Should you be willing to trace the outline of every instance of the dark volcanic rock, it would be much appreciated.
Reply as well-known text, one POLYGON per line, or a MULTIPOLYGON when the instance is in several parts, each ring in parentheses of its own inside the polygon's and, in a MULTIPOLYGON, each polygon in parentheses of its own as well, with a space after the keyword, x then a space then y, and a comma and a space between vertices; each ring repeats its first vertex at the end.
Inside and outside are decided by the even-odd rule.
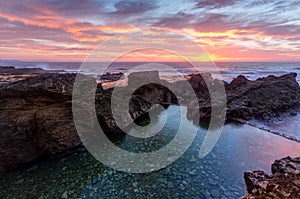
POLYGON ((76 76, 75 74, 48 74, 46 75, 42 75, 30 78, 20 81, 1 86, 0 89, 1 89, 0 98, 1 100, 6 99, 24 99, 32 105, 41 106, 57 102, 62 102, 66 101, 71 100, 72 97, 73 83, 76 76))
POLYGON ((297 73, 290 73, 279 77, 271 76, 264 78, 260 78, 254 81, 247 80, 244 76, 239 76, 226 86, 227 102, 227 118, 229 119, 234 118, 248 120, 253 118, 262 119, 270 119, 274 117, 278 116, 282 113, 287 111, 292 108, 298 107, 300 98, 300 89, 296 79, 297 73))
POLYGON ((98 76, 98 79, 102 82, 108 82, 117 81, 122 78, 122 77, 124 74, 120 72, 116 73, 106 73, 100 76, 98 76))
POLYGON ((16 68, 13 66, 0 66, 0 84, 3 83, 3 84, 6 83, 18 81, 25 79, 29 77, 36 76, 42 74, 48 74, 52 73, 65 72, 62 70, 45 70, 41 68, 16 68))
POLYGON ((37 158, 43 153, 56 154, 76 146, 80 143, 76 130, 73 124, 72 115, 70 107, 72 90, 73 83, 76 75, 68 74, 54 74, 50 75, 43 75, 30 78, 16 82, 0 86, 0 131, 0 151, 1 167, 7 170, 31 161, 37 158))
POLYGON ((36 128, 38 143, 38 147, 46 151, 50 156, 54 155, 65 152, 65 151, 81 144, 80 140, 75 129, 72 115, 71 102, 67 102, 63 103, 57 103, 46 106, 38 109, 36 113, 36 128))
POLYGON ((278 160, 277 160, 273 163, 271 169, 272 167, 272 173, 288 173, 293 172, 297 170, 300 170, 300 157, 292 158, 288 156, 288 157, 278 160))
POLYGON ((38 148, 38 141, 36 133, 36 124, 35 115, 36 109, 21 110, 17 111, 12 109, 5 110, 1 109, 0 112, 0 138, 0 160, 1 158, 0 167, 3 170, 13 169, 16 165, 20 165, 33 160, 40 155, 43 151, 38 148))
POLYGON ((245 172, 244 177, 247 187, 248 194, 242 197, 242 199, 251 199, 255 198, 256 199, 273 198, 280 199, 289 198, 293 199, 296 198, 300 198, 300 157, 295 158, 287 157, 280 160, 276 160, 272 167, 272 171, 273 175, 269 176, 265 172, 261 171, 245 172))
MULTIPOLYGON (((226 113, 226 119, 228 122, 233 121, 247 122, 245 121, 255 118, 257 119, 268 120, 281 115, 283 113, 293 112, 299 107, 300 97, 300 88, 296 80, 296 73, 290 73, 277 77, 273 76, 269 76, 265 78, 260 78, 254 81, 249 80, 245 77, 241 75, 228 84, 218 80, 214 80, 210 77, 206 75, 206 81, 200 75, 192 76, 189 81, 193 88, 198 98, 198 106, 200 113, 200 119, 209 119, 211 116, 211 94, 208 90, 208 87, 204 85, 207 83, 209 87, 217 90, 218 86, 225 86, 227 102, 226 113)), ((191 112, 193 112, 193 107, 197 107, 193 104, 189 104, 190 94, 186 94, 185 98, 189 107, 191 112)), ((180 87, 176 81, 176 87, 180 87)), ((213 105, 218 107, 218 104, 213 105)))
MULTIPOLYGON (((13 66, 0 66, 0 74, 13 75, 30 74, 41 74, 50 72, 50 71, 45 70, 41 68, 16 68, 13 66)), ((63 70, 51 70, 51 72, 58 72, 63 72, 63 70)))
MULTIPOLYGON (((1 131, 0 148, 0 170, 8 170, 24 164, 36 159, 43 154, 53 156, 64 152, 81 144, 81 141, 78 135, 73 121, 72 104, 72 100, 73 88, 76 74, 48 74, 28 78, 24 80, 3 85, 0 88, 0 127, 1 131)), ((130 106, 128 112, 122 112, 116 107, 119 113, 127 116, 128 120, 122 120, 123 126, 129 126, 133 120, 146 113, 151 109, 154 104, 163 103, 172 103, 173 98, 172 94, 162 87, 152 86, 140 89, 130 97, 130 101, 125 101, 121 98, 126 94, 122 93, 115 103, 119 106, 129 102, 130 106)), ((111 97, 114 89, 103 90, 102 85, 97 83, 97 89, 95 95, 95 103, 97 117, 103 130, 108 134, 114 134, 122 132, 115 121, 112 112, 111 97)), ((82 89, 88 95, 91 83, 96 83, 95 79, 85 76, 84 80, 89 84, 81 83, 82 89)), ((75 104, 85 108, 86 104, 82 101, 75 104)), ((126 88, 118 90, 119 92, 126 92, 126 88)), ((90 118, 90 113, 83 112, 87 117, 90 118)))

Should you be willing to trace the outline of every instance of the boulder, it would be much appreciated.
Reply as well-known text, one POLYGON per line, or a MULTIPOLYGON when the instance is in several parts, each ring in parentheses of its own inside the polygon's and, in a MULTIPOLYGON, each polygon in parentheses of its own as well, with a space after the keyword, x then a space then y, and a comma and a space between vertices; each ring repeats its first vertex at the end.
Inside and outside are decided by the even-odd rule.
POLYGON ((297 170, 300 170, 300 157, 292 158, 288 156, 288 157, 283 158, 275 161, 272 165, 271 169, 273 174, 276 173, 289 173, 293 172, 297 170))
POLYGON ((75 78, 74 74, 49 74, 39 76, 31 77, 27 79, 12 83, 0 86, 0 137, 0 158, 1 160, 0 165, 5 171, 27 163, 37 158, 43 154, 57 154, 80 144, 80 140, 76 132, 75 126, 73 125, 71 109, 70 107, 73 82, 75 78))
MULTIPOLYGON (((213 79, 206 75, 207 81, 209 85, 205 87, 205 80, 200 76, 193 76, 189 81, 194 90, 198 100, 198 107, 194 105, 190 107, 189 106, 191 100, 189 95, 185 96, 186 103, 190 111, 194 112, 193 107, 197 107, 200 111, 200 118, 208 121, 211 116, 211 95, 214 95, 214 92, 218 92, 218 87, 225 86, 226 98, 227 98, 226 117, 227 122, 235 121, 244 122, 254 118, 256 119, 267 120, 286 114, 292 114, 299 108, 300 96, 300 87, 296 80, 297 73, 290 73, 278 77, 274 76, 269 76, 264 78, 260 78, 254 81, 249 80, 244 76, 240 75, 228 84, 219 80, 213 79), (208 93, 208 86, 214 91, 208 93)), ((217 102, 214 106, 220 106, 217 102)), ((176 86, 179 87, 177 81, 176 86)))
POLYGON ((282 199, 289 198, 300 198, 300 169, 299 171, 300 165, 300 157, 293 158, 287 157, 280 160, 276 160, 274 164, 272 164, 272 175, 269 175, 262 171, 245 172, 244 177, 247 188, 248 194, 242 197, 242 199, 249 199, 278 198, 282 199))
POLYGON ((300 89, 296 79, 297 73, 290 73, 277 77, 273 76, 269 76, 264 78, 260 78, 254 81, 249 80, 243 76, 239 76, 226 86, 227 102, 227 119, 241 119, 248 120, 253 118, 267 120, 281 115, 281 114, 297 107, 299 107, 300 93, 300 89))
MULTIPOLYGON (((81 141, 78 135, 73 121, 72 102, 73 87, 76 76, 75 74, 45 74, 27 78, 18 82, 14 82, 0 86, 0 138, 0 170, 9 170, 30 162, 38 158, 42 155, 46 155, 53 157, 81 145, 81 141)), ((164 87, 149 86, 149 88, 142 88, 130 97, 130 100, 125 102, 121 96, 117 100, 117 105, 120 106, 125 103, 130 103, 128 112, 124 112, 129 120, 122 121, 124 126, 129 126, 133 120, 150 111, 153 105, 157 103, 163 103, 165 99, 167 104, 172 102, 172 94, 166 91, 164 87), (154 95, 150 97, 152 91, 156 91, 154 95), (146 93, 150 88, 151 92, 146 93)), ((108 134, 117 134, 122 132, 112 116, 111 96, 113 92, 113 89, 104 90, 101 85, 96 83, 95 79, 90 77, 80 75, 79 78, 83 77, 80 87, 86 95, 91 94, 91 84, 97 84, 97 88, 95 93, 96 111, 97 118, 103 130, 108 134)), ((89 105, 81 101, 77 103, 81 98, 75 98, 76 104, 84 108, 89 105)), ((119 92, 125 92, 127 88, 120 88, 119 92)), ((82 113, 89 118, 91 113, 82 113)))

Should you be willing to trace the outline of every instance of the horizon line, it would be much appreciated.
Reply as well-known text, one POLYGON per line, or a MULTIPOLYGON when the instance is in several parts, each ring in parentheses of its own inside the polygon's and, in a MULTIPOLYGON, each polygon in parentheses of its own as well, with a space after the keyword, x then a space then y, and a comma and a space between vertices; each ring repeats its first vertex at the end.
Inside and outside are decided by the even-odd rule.
MULTIPOLYGON (((187 62, 181 61, 154 61, 156 62, 150 61, 117 61, 113 62, 109 61, 58 61, 40 60, 0 60, 0 62, 36 62, 63 63, 71 63, 69 62, 78 63, 88 62, 93 63, 105 63, 109 62, 114 63, 187 63, 187 62)), ((300 60, 294 61, 283 60, 273 61, 264 61, 254 60, 252 61, 197 61, 189 62, 190 63, 296 63, 300 62, 300 60)))

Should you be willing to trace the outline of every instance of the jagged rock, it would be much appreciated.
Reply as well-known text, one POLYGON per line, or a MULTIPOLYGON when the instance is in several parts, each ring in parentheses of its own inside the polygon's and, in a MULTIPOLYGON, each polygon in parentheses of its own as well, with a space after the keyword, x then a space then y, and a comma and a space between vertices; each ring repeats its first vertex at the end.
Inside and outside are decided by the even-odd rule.
POLYGON ((272 173, 288 173, 293 172, 297 170, 300 170, 300 157, 292 158, 288 156, 288 157, 278 160, 275 161, 272 165, 271 170, 272 168, 272 173))
POLYGON ((0 86, 0 130, 0 151, 1 167, 7 170, 31 161, 35 159, 44 153, 55 154, 66 150, 76 146, 80 143, 72 119, 72 115, 70 107, 72 88, 75 77, 75 74, 53 74, 49 75, 44 75, 33 77, 17 82, 0 86))
POLYGON ((168 82, 158 79, 155 84, 145 84, 139 87, 132 90, 131 86, 123 87, 119 88, 115 91, 113 88, 105 90, 102 94, 96 96, 96 109, 98 110, 97 115, 102 124, 102 129, 106 132, 112 133, 121 132, 121 129, 118 127, 118 124, 122 126, 123 127, 129 126, 134 120, 146 113, 150 111, 155 104, 167 105, 170 104, 177 104, 177 98, 169 89, 170 84, 168 82), (117 114, 120 119, 119 122, 122 122, 117 124, 113 118, 112 111, 115 110, 115 114, 117 114), (129 102, 129 109, 124 108, 129 102), (112 106, 111 102, 113 98, 114 103, 112 106), (116 97, 112 98, 113 93, 116 97))
POLYGON ((269 76, 265 78, 260 78, 254 81, 250 81, 243 76, 239 76, 226 86, 227 102, 227 118, 234 118, 248 120, 253 118, 262 119, 270 119, 274 117, 278 116, 289 109, 299 106, 300 94, 300 89, 296 79, 297 73, 290 73, 277 77, 273 76, 269 76))
POLYGON ((111 82, 120 80, 124 75, 124 74, 120 72, 116 73, 109 73, 109 72, 102 75, 100 75, 97 77, 100 81, 101 79, 101 82, 111 82))
MULTIPOLYGON (((1 135, 0 144, 0 170, 8 170, 27 163, 38 158, 43 154, 53 156, 62 153, 75 147, 82 143, 78 135, 74 124, 72 110, 72 100, 73 88, 76 74, 47 74, 38 76, 31 77, 24 80, 3 85, 0 88, 0 137, 1 135)), ((154 104, 163 102, 172 103, 172 97, 171 93, 155 86, 149 86, 150 90, 155 91, 154 97, 150 97, 150 93, 144 92, 136 93, 130 97, 130 101, 124 102, 121 96, 117 100, 117 105, 122 106, 125 102, 130 104, 128 112, 124 112, 118 111, 127 116, 128 120, 122 120, 124 126, 130 125, 133 120, 146 113, 151 109, 154 104)), ((95 99, 96 114, 101 126, 106 133, 112 133, 116 134, 122 132, 112 116, 112 112, 111 97, 114 89, 103 90, 101 84, 97 84, 95 99)), ((91 84, 96 84, 95 79, 85 76, 79 76, 82 81, 79 85, 83 92, 84 96, 91 93, 91 84)), ((79 97, 74 99, 77 105, 84 107, 89 105, 84 103, 79 97)), ((83 112, 88 119, 90 113, 83 112)), ((119 91, 126 91, 125 87, 119 91)))
MULTIPOLYGON (((4 85, 0 87, 1 91, 0 96, 0 100, 11 99, 25 100, 26 102, 32 106, 42 106, 54 103, 67 101, 72 99, 73 83, 76 76, 75 74, 48 74, 46 75, 42 75, 25 79, 25 80, 20 81, 4 85)), ((23 102, 21 108, 24 105, 23 102)), ((3 108, 3 105, 0 107, 3 108)))
POLYGON ((273 198, 277 199, 292 198, 300 198, 300 169, 299 171, 300 165, 300 157, 295 158, 287 157, 280 160, 276 160, 272 165, 272 174, 274 175, 269 175, 262 171, 245 172, 244 177, 247 188, 248 194, 242 197, 242 199, 256 199, 273 198))
POLYGON ((27 78, 30 77, 42 74, 52 73, 65 72, 62 70, 45 70, 41 68, 16 68, 13 66, 0 66, 0 84, 3 84, 11 82, 19 81, 27 78))
MULTIPOLYGON (((281 115, 283 113, 293 112, 295 108, 299 108, 300 96, 300 88, 296 80, 297 73, 290 73, 277 77, 273 76, 269 76, 265 78, 260 78, 254 81, 249 80, 245 77, 241 75, 228 84, 223 82, 206 77, 208 80, 210 88, 217 88, 212 90, 218 91, 218 87, 223 85, 225 88, 227 100, 226 115, 226 119, 228 122, 233 121, 245 121, 255 118, 257 119, 268 120, 281 115)), ((211 116, 211 94, 204 85, 204 80, 199 76, 195 76, 191 82, 198 99, 198 108, 200 113, 200 119, 209 119, 211 116), (198 80, 202 83, 197 83, 198 80)), ((188 107, 191 112, 195 112, 193 106, 197 108, 194 104, 191 108, 188 101, 188 107)), ((190 99, 188 95, 185 99, 190 99)), ((218 104, 213 105, 218 107, 218 104)))
POLYGON ((16 68, 13 66, 0 66, 0 72, 1 74, 12 75, 16 75, 31 74, 29 75, 36 74, 42 74, 52 72, 63 72, 63 70, 45 70, 41 68, 16 68))

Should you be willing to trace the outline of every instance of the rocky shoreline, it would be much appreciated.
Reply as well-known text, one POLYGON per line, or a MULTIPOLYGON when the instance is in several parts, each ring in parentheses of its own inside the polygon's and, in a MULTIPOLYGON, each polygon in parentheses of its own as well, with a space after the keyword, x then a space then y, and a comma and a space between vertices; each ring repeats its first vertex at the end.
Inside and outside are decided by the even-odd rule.
POLYGON ((3 84, 19 81, 27 78, 43 74, 60 73, 64 72, 66 71, 60 70, 45 70, 41 68, 17 68, 13 66, 0 66, 0 85, 3 84))
POLYGON ((272 165, 272 175, 268 175, 263 171, 244 172, 244 177, 247 188, 248 193, 240 199, 254 199, 277 198, 283 199, 286 198, 300 198, 300 157, 291 158, 290 156, 275 161, 272 165))
MULTIPOLYGON (((0 85, 0 126, 1 130, 0 151, 0 172, 9 171, 37 161, 44 157, 55 158, 72 152, 82 144, 74 125, 72 109, 72 94, 76 74, 56 73, 38 73, 26 76, 22 76, 21 80, 16 80, 0 85)), ((226 122, 236 122, 247 124, 252 119, 269 120, 273 118, 289 115, 295 115, 299 109, 300 89, 296 79, 297 74, 293 73, 286 74, 278 77, 270 76, 252 81, 243 76, 239 76, 229 83, 215 79, 209 74, 196 74, 185 77, 195 92, 197 98, 197 102, 190 103, 191 96, 183 90, 180 97, 176 96, 172 91, 175 87, 179 92, 184 84, 184 80, 170 83, 160 79, 157 71, 149 71, 128 76, 128 85, 137 84, 141 81, 145 81, 145 77, 157 83, 146 84, 134 91, 130 99, 128 113, 122 113, 127 115, 137 122, 140 117, 147 117, 148 112, 157 104, 165 106, 182 104, 188 108, 187 118, 198 124, 202 121, 208 122, 211 115, 211 101, 208 86, 224 85, 227 100, 226 115, 226 122), (139 81, 138 76, 144 79, 139 81)), ((262 198, 276 196, 285 197, 288 191, 291 197, 295 193, 299 193, 299 189, 295 192, 294 184, 299 182, 299 159, 285 158, 271 167, 274 175, 270 176, 261 171, 255 171, 251 173, 245 173, 245 179, 249 194, 243 198, 262 198), (295 183, 282 189, 278 187, 288 183, 295 183), (292 165, 297 170, 290 173, 290 166, 285 165, 292 165)), ((96 79, 86 77, 97 85, 95 96, 95 105, 98 121, 109 138, 122 137, 123 133, 114 120, 111 109, 111 98, 114 88, 104 89, 100 83, 96 83, 96 79)), ((121 74, 118 74, 114 79, 118 79, 121 74)), ((109 76, 103 77, 109 81, 109 76)), ((120 98, 120 103, 124 102, 120 98)))
MULTIPOLYGON (((0 126, 1 130, 0 153, 1 161, 0 170, 5 171, 21 166, 38 158, 43 155, 55 156, 80 145, 81 141, 78 136, 73 120, 72 109, 72 96, 73 86, 76 76, 75 74, 61 74, 54 73, 34 76, 15 82, 8 83, 0 87, 0 126)), ((295 114, 299 105, 300 91, 295 72, 278 77, 270 76, 251 81, 240 75, 229 83, 224 82, 212 78, 210 74, 197 74, 188 76, 187 80, 195 92, 198 100, 197 105, 189 103, 190 95, 182 90, 182 101, 188 108, 188 116, 198 125, 200 120, 205 121, 210 118, 211 114, 210 94, 207 87, 207 83, 213 85, 224 84, 227 97, 226 122, 236 121, 244 123, 253 118, 267 120, 285 114, 295 114)), ((132 119, 136 119, 143 115, 148 113, 155 104, 168 105, 178 105, 178 99, 171 90, 176 87, 178 91, 185 82, 181 81, 170 83, 160 79, 157 71, 151 71, 128 76, 128 84, 134 84, 138 82, 137 75, 145 79, 148 75, 152 82, 155 78, 157 83, 145 85, 137 89, 131 97, 130 102, 129 113, 121 113, 129 115, 132 119)), ((115 136, 122 135, 122 131, 113 119, 111 109, 111 96, 114 88, 105 89, 99 83, 95 96, 97 116, 101 126, 108 136, 115 136)), ((91 81, 97 82, 92 77, 91 81)))

